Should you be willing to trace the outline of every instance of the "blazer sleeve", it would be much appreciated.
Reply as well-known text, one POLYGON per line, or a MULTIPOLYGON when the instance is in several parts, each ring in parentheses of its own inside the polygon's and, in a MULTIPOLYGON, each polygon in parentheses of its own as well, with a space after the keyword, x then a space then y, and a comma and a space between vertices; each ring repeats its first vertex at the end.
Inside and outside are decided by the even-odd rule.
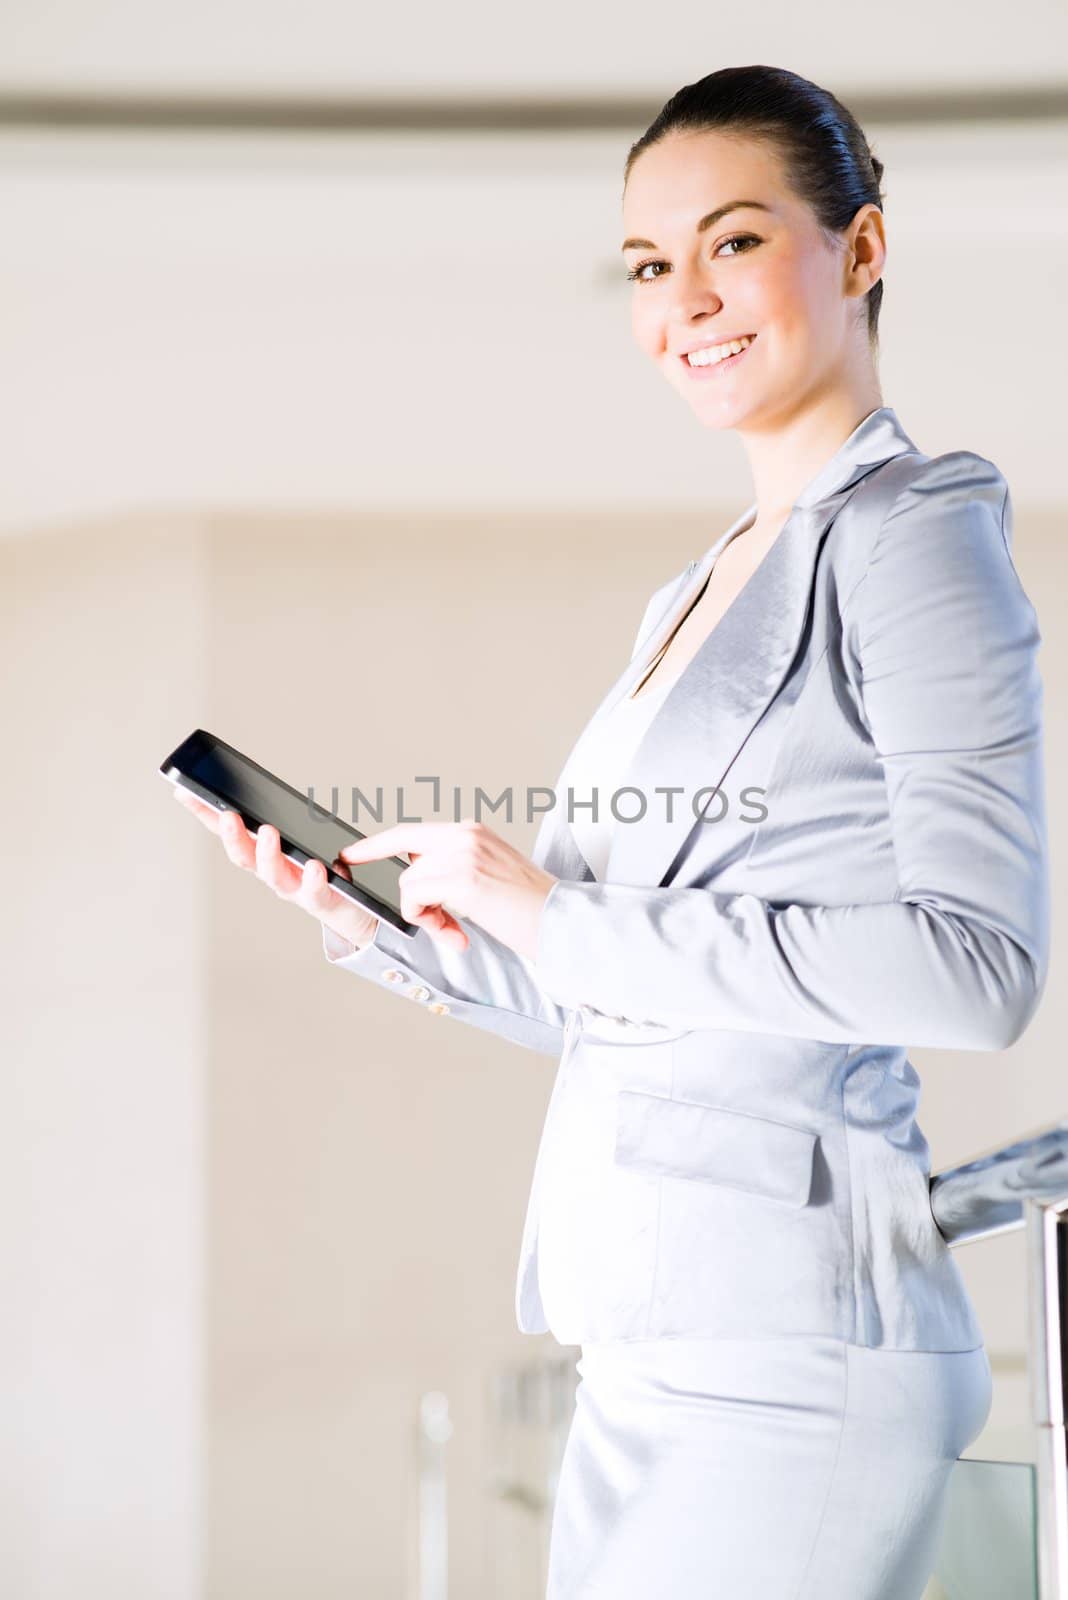
MULTIPOLYGON (((329 964, 391 988, 402 996, 418 992, 426 1005, 445 1003, 451 1016, 545 1054, 558 1057, 562 1052, 563 1034, 571 1009, 566 1002, 557 1002, 542 989, 533 963, 496 939, 472 921, 457 918, 471 942, 465 951, 444 950, 422 929, 410 938, 380 919, 371 942, 356 948, 324 925, 322 929, 323 952, 329 964)), ((659 609, 678 580, 679 576, 658 589, 647 604, 632 652, 632 658, 659 609)))
POLYGON ((864 572, 843 609, 843 646, 851 655, 872 743, 884 773, 899 887, 888 902, 826 905, 768 903, 753 895, 690 887, 652 887, 561 881, 551 888, 540 921, 535 965, 542 988, 561 1004, 588 1005, 639 1022, 781 1034, 822 1041, 997 1050, 1016 1042, 1037 1008, 1049 964, 1049 902, 1038 624, 1010 557, 1011 511, 1007 483, 992 462, 962 450, 928 460, 895 499, 875 538, 864 572))
POLYGON ((554 1001, 541 990, 529 962, 471 921, 457 918, 471 942, 466 950, 442 949, 423 928, 410 938, 380 919, 370 944, 357 948, 326 927, 322 927, 323 953, 331 964, 391 988, 404 996, 425 989, 418 997, 427 1005, 445 1003, 449 1015, 543 1054, 560 1057, 569 1007, 554 1001))

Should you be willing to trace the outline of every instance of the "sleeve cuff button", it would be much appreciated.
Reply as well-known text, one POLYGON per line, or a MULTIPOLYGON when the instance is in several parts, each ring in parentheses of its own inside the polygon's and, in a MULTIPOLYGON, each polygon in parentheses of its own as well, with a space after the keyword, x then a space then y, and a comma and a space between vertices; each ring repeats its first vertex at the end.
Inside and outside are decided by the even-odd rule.
POLYGON ((383 971, 381 975, 384 981, 391 983, 403 983, 405 981, 405 975, 400 969, 390 968, 383 971))
POLYGON ((442 1002, 435 1002, 428 1005, 428 1011, 439 1015, 443 1015, 448 1013, 450 1009, 449 1004, 442 1002))

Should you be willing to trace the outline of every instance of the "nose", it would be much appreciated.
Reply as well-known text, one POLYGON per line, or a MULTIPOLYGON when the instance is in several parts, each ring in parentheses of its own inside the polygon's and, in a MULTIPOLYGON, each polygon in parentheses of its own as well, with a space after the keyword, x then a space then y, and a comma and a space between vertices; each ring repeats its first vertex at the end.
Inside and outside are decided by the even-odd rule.
POLYGON ((704 316, 712 315, 721 310, 723 303, 705 266, 700 263, 681 262, 673 268, 669 278, 670 287, 667 292, 671 302, 670 315, 682 325, 689 327, 704 316))

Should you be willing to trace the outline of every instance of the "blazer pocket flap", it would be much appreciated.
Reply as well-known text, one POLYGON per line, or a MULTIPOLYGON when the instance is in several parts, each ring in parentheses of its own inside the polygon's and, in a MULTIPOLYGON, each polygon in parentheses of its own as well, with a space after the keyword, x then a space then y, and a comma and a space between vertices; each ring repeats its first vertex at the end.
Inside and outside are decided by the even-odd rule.
POLYGON ((742 1189, 794 1206, 804 1206, 809 1200, 816 1133, 752 1114, 630 1090, 618 1092, 615 1155, 616 1162, 662 1176, 682 1177, 742 1189))

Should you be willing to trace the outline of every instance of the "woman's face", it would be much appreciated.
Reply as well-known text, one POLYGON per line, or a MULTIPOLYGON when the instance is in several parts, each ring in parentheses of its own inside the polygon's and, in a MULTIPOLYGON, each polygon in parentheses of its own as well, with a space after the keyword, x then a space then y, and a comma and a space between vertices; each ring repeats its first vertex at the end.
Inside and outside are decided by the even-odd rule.
POLYGON ((758 430, 779 423, 849 377, 857 362, 870 361, 866 319, 857 301, 875 279, 863 266, 856 275, 851 245, 862 217, 879 233, 882 214, 872 205, 859 211, 838 250, 823 236, 809 207, 788 191, 776 151, 763 141, 716 132, 672 134, 637 157, 626 184, 623 203, 624 259, 632 274, 632 325, 635 339, 708 427, 758 430), (723 364, 691 366, 686 353, 755 334, 745 352, 723 364), (733 208, 705 226, 701 219, 740 200, 760 205, 733 208))

